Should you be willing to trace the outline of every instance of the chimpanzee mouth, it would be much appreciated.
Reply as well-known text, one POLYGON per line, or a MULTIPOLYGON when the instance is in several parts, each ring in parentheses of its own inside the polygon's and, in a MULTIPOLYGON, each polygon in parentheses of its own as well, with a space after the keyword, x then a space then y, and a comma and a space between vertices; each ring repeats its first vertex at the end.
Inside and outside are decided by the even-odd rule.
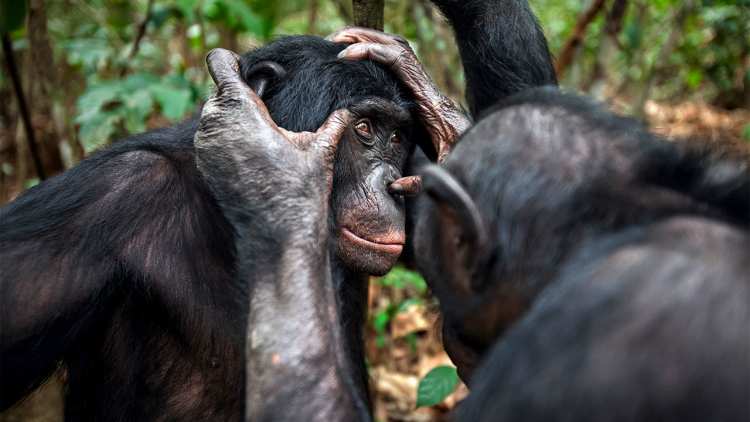
POLYGON ((376 241, 366 239, 357 235, 352 231, 344 227, 341 230, 343 237, 354 244, 360 247, 391 255, 400 255, 403 249, 404 243, 403 234, 394 233, 384 236, 376 241))

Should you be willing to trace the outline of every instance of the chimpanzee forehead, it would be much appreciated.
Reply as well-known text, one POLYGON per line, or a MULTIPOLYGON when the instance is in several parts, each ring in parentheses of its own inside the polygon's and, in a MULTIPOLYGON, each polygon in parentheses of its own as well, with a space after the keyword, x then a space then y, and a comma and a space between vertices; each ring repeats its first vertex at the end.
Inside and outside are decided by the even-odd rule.
POLYGON ((391 72, 370 61, 352 61, 338 59, 337 54, 345 48, 347 44, 333 43, 318 37, 308 36, 290 36, 281 38, 242 57, 241 68, 243 75, 256 63, 269 60, 277 63, 285 69, 286 77, 267 90, 267 94, 263 98, 273 118, 281 127, 296 131, 315 131, 333 110, 344 108, 349 108, 367 98, 379 98, 387 100, 406 110, 412 109, 413 104, 400 83, 391 72))
POLYGON ((362 98, 355 98, 352 103, 348 108, 356 117, 371 117, 380 119, 384 122, 398 127, 410 124, 412 120, 408 109, 401 105, 391 100, 379 97, 366 97, 362 98))

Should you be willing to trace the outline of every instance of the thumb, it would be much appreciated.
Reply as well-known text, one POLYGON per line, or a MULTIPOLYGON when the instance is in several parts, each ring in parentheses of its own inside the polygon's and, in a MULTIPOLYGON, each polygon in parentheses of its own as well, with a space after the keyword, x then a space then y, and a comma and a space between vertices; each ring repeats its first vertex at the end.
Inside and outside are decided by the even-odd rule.
POLYGON ((217 87, 221 90, 229 86, 245 86, 239 75, 239 62, 240 58, 236 53, 225 49, 217 48, 210 51, 206 58, 207 67, 212 78, 217 87))
POLYGON ((353 121, 354 117, 350 111, 345 109, 341 109, 333 112, 322 126, 316 131, 314 136, 315 140, 315 147, 320 150, 326 151, 330 158, 334 156, 337 147, 345 131, 353 121))

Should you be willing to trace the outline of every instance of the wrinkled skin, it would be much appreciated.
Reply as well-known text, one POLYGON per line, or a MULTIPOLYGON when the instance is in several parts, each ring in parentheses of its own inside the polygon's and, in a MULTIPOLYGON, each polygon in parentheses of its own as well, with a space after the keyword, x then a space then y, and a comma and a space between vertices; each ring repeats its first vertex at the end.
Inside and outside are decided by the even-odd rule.
POLYGON ((438 162, 442 162, 447 156, 458 138, 472 123, 456 103, 441 93, 424 69, 406 40, 402 37, 364 28, 353 27, 344 29, 331 35, 329 39, 335 42, 353 43, 340 53, 339 57, 350 60, 372 60, 389 68, 399 77, 411 92, 417 102, 419 119, 425 127, 433 144, 438 162))
POLYGON ((226 50, 211 51, 207 59, 209 70, 219 89, 203 109, 195 141, 197 166, 206 179, 237 234, 239 277, 250 287, 248 329, 246 343, 246 420, 369 420, 369 411, 349 390, 345 352, 340 335, 341 320, 330 275, 331 267, 327 251, 329 202, 332 187, 335 149, 353 116, 347 111, 336 111, 316 133, 293 133, 280 128, 274 123, 260 98, 241 80, 238 71, 238 56, 226 50), (269 236, 258 242, 258 226, 264 226, 269 236), (272 188, 258 181, 273 180, 272 188))
POLYGON ((344 133, 345 140, 338 149, 337 156, 350 158, 337 160, 334 175, 333 207, 335 230, 335 244, 337 255, 348 266, 373 275, 383 275, 395 264, 402 251, 405 242, 404 211, 404 201, 401 195, 408 194, 396 188, 388 189, 391 184, 401 179, 401 172, 412 148, 407 131, 412 120, 410 115, 405 109, 390 101, 380 98, 372 98, 360 102, 350 107, 354 122, 344 133))
POLYGON ((274 123, 261 99, 240 79, 238 64, 239 56, 226 50, 216 49, 207 56, 209 71, 217 86, 217 92, 204 106, 195 140, 197 165, 219 200, 223 210, 237 226, 244 223, 240 221, 242 215, 254 215, 275 226, 284 234, 292 234, 303 229, 306 224, 314 223, 308 215, 321 213, 327 217, 333 174, 333 162, 336 146, 353 117, 346 109, 335 112, 318 132, 291 132, 279 127, 274 123), (272 181, 274 190, 257 182, 266 179, 272 181))

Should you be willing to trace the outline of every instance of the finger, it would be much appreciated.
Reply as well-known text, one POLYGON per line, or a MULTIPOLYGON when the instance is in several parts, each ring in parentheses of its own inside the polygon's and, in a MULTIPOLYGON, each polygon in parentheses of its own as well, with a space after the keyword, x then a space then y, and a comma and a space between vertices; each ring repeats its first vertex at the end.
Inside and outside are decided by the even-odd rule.
POLYGON ((438 151, 437 159, 437 163, 443 163, 448 157, 454 145, 443 142, 440 142, 440 143, 437 149, 438 151))
POLYGON ((322 126, 313 135, 313 140, 315 148, 326 153, 331 160, 335 153, 336 149, 346 129, 352 124, 354 117, 351 112, 345 109, 341 109, 333 112, 322 126))
POLYGON ((338 54, 338 58, 349 60, 370 60, 392 68, 396 65, 399 59, 404 53, 404 49, 400 46, 371 43, 357 43, 349 46, 338 54))
POLYGON ((393 195, 412 196, 416 196, 421 192, 422 188, 422 180, 420 176, 408 176, 399 179, 391 183, 388 187, 388 192, 393 195))
POLYGON ((220 90, 224 86, 240 86, 244 85, 239 74, 239 63, 240 57, 235 53, 229 50, 218 48, 210 51, 206 57, 206 61, 209 72, 214 82, 220 90))
POLYGON ((229 108, 240 107, 238 117, 247 120, 243 123, 269 126, 274 129, 278 129, 262 100, 249 87, 240 76, 239 67, 240 56, 231 51, 219 48, 211 51, 207 56, 206 60, 209 72, 218 89, 218 93, 212 100, 212 107, 227 112, 229 108))
POLYGON ((358 43, 367 42, 378 43, 388 45, 408 45, 405 39, 399 36, 393 35, 383 32, 367 28, 357 27, 348 27, 330 35, 327 39, 334 42, 351 43, 358 43))

